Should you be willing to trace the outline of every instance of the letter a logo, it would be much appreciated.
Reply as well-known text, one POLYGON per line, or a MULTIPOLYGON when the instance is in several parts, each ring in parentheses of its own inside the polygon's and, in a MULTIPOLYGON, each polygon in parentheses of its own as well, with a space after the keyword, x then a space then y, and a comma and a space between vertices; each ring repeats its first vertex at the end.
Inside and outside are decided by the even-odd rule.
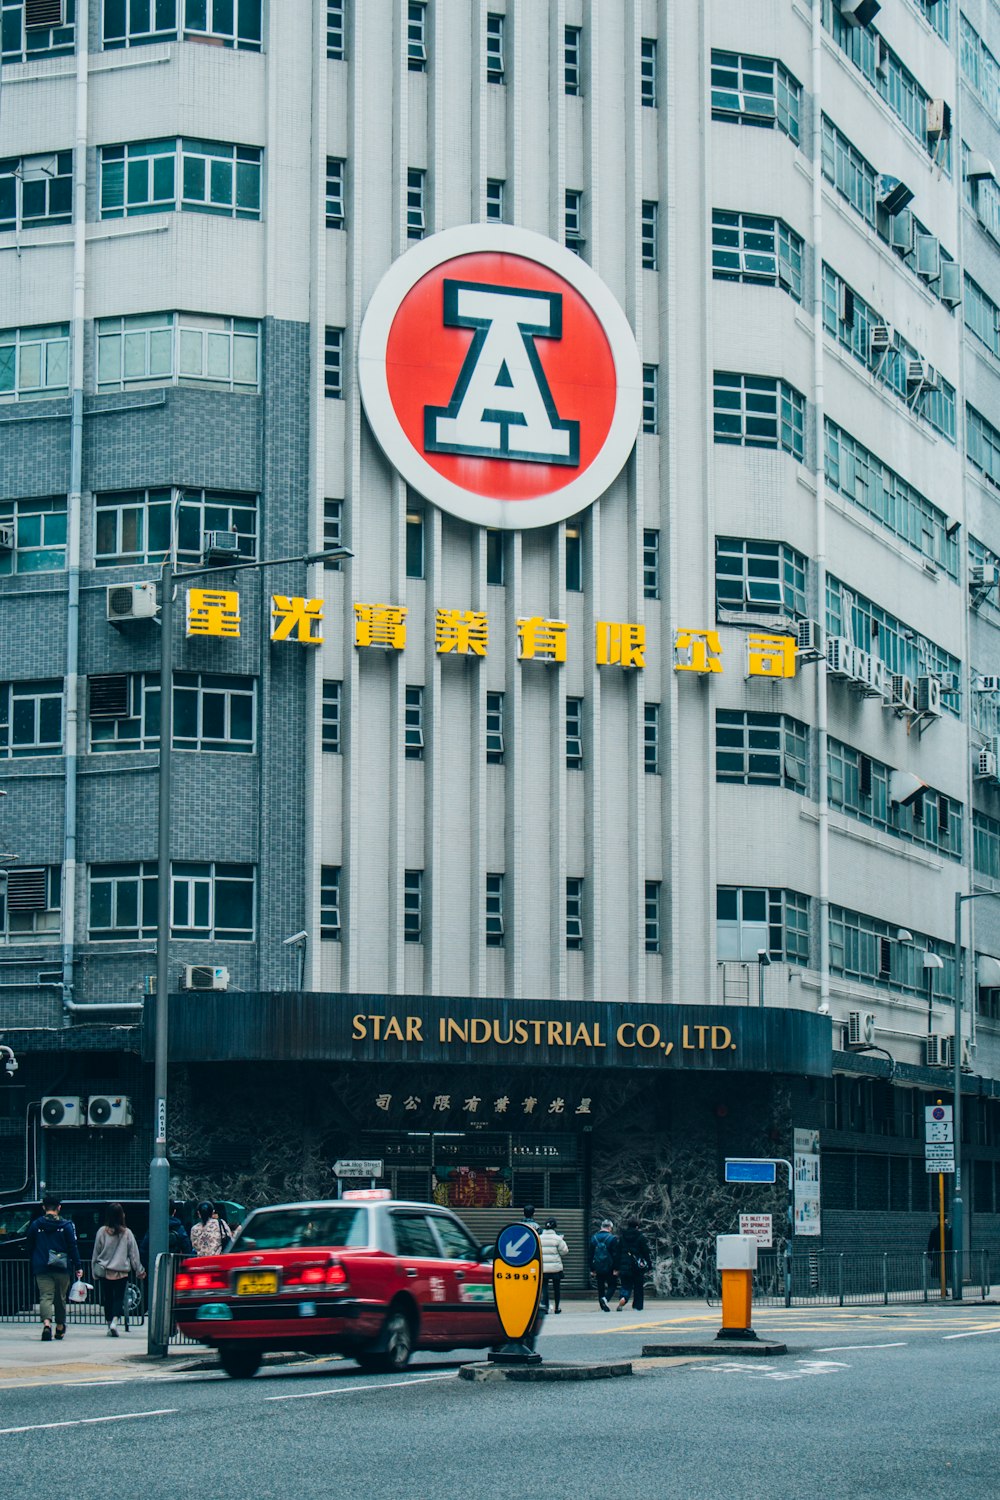
POLYGON ((579 422, 560 419, 535 347, 535 338, 562 339, 562 297, 560 293, 444 279, 443 285, 444 325, 472 329, 476 331, 448 405, 424 407, 424 451, 573 466, 579 464, 579 422))

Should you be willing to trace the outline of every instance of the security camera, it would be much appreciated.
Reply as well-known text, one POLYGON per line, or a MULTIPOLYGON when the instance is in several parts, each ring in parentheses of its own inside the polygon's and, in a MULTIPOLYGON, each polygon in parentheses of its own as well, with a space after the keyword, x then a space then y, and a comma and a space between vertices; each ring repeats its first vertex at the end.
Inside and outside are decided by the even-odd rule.
POLYGON ((0 1046, 0 1055, 3 1059, 3 1065, 7 1074, 11 1076, 18 1070, 18 1062, 12 1050, 6 1046, 0 1046))
POLYGON ((293 945, 308 939, 308 932, 303 930, 284 940, 282 944, 284 946, 293 945))

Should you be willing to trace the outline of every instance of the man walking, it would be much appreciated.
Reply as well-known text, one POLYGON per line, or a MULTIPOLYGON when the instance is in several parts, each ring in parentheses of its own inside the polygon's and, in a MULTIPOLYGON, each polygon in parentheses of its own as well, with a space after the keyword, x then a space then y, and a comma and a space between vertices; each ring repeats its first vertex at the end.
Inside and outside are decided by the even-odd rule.
POLYGON ((39 1306, 42 1323, 41 1341, 52 1341, 55 1320, 55 1339, 62 1340, 66 1330, 66 1296, 72 1274, 79 1280, 83 1272, 74 1224, 61 1216, 61 1198, 48 1192, 43 1199, 44 1214, 33 1221, 27 1232, 26 1243, 31 1256, 31 1265, 39 1292, 39 1306))
POLYGON ((613 1222, 606 1217, 602 1222, 599 1230, 590 1239, 590 1270, 596 1280, 599 1306, 603 1312, 610 1312, 609 1296, 613 1293, 616 1282, 614 1267, 618 1246, 617 1240, 613 1234, 613 1222))

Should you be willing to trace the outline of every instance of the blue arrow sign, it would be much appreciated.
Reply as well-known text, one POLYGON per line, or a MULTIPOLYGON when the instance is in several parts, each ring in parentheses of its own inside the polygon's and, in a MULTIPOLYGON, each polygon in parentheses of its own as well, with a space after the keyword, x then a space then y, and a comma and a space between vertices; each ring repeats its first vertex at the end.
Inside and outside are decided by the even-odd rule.
POLYGON ((759 1159, 725 1159, 725 1182, 732 1182, 766 1184, 774 1184, 776 1180, 776 1164, 773 1160, 759 1159))
POLYGON ((500 1258, 508 1265, 515 1267, 525 1266, 535 1255, 538 1247, 538 1239, 532 1227, 523 1224, 506 1226, 498 1236, 497 1251, 500 1258))

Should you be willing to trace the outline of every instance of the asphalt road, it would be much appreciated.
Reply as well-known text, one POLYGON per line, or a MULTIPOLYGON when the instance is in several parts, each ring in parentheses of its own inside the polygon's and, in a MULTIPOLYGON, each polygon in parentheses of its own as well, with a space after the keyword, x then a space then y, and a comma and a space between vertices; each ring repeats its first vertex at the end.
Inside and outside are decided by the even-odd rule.
POLYGON ((1000 1425, 996 1414, 1000 1366, 1000 1307, 918 1307, 767 1313, 765 1328, 790 1346, 784 1358, 642 1361, 641 1344, 663 1338, 712 1338, 718 1314, 679 1315, 664 1305, 626 1323, 572 1306, 558 1325, 551 1318, 538 1348, 547 1359, 635 1358, 632 1379, 538 1386, 473 1384, 457 1377, 458 1358, 419 1355, 403 1376, 365 1376, 347 1360, 266 1367, 253 1381, 237 1383, 213 1371, 110 1365, 83 1381, 54 1375, 42 1385, 0 1375, 0 1470, 5 1495, 30 1500, 58 1491, 79 1500, 132 1496, 153 1500, 195 1495, 215 1500, 332 1494, 356 1500, 490 1500, 541 1495, 578 1500, 700 1500, 827 1499, 1000 1500, 1000 1425))

